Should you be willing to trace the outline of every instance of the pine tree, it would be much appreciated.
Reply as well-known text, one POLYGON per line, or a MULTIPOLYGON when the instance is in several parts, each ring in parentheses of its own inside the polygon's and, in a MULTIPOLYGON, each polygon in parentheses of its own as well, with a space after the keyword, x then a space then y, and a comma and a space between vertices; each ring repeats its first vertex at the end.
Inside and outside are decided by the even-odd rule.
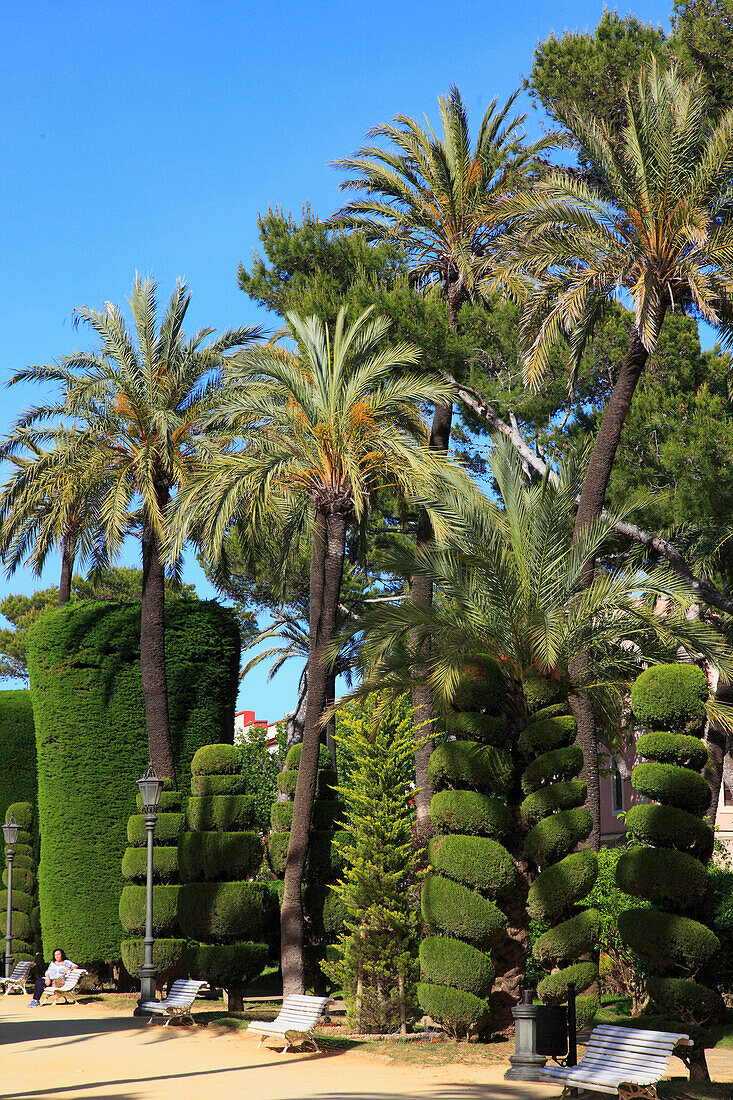
POLYGON ((418 935, 416 891, 419 855, 413 841, 413 791, 407 777, 415 749, 412 708, 380 709, 378 699, 372 695, 363 703, 342 709, 337 740, 348 747, 351 767, 342 787, 337 788, 345 804, 344 821, 347 838, 338 845, 346 865, 342 879, 332 888, 346 911, 345 927, 331 953, 336 956, 323 967, 343 989, 350 1024, 361 1033, 386 1033, 400 1030, 404 1035, 415 999, 418 935))

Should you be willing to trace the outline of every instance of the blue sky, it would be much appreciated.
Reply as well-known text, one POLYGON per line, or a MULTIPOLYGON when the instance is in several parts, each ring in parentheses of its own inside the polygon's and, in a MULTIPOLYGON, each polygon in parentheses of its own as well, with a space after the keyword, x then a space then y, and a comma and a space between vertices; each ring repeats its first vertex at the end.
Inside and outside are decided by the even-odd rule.
MULTIPOLYGON (((329 162, 356 150, 370 126, 401 113, 437 119, 436 97, 457 83, 476 124, 493 96, 505 99, 531 69, 534 47, 552 31, 593 28, 603 12, 603 3, 457 2, 376 0, 367 4, 323 2, 131 2, 24 2, 3 11, 3 63, 0 69, 3 133, 0 175, 0 381, 27 364, 49 361, 85 343, 85 335, 70 324, 73 307, 125 301, 136 270, 155 274, 164 300, 178 275, 186 278, 193 292, 189 327, 226 327, 267 321, 236 286, 236 269, 257 246, 256 216, 273 204, 298 213, 306 202, 322 217, 339 206, 338 177, 329 162)), ((271 721, 292 708, 299 669, 281 673, 271 685, 262 667, 246 678, 239 702, 271 721)), ((4 432, 37 393, 19 388, 0 392, 0 427, 4 432)), ((671 3, 650 1, 616 9, 668 28, 671 3)), ((1 590, 31 593, 40 582, 19 572, 1 590)), ((186 575, 204 596, 210 593, 195 561, 187 562, 186 575)), ((56 562, 43 574, 42 587, 57 582, 56 562)), ((530 108, 529 131, 538 132, 541 117, 530 108)), ((135 546, 126 560, 136 564, 135 546)))

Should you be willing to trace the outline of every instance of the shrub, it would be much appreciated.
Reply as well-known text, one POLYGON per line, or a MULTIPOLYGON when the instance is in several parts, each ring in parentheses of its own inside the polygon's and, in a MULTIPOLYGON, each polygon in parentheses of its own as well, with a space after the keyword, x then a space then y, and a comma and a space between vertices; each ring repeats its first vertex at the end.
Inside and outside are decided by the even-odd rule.
POLYGON ((616 879, 618 886, 627 893, 666 907, 672 907, 687 911, 699 908, 710 895, 709 877, 704 866, 692 856, 669 848, 635 847, 624 852, 616 866, 616 879))
MULTIPOLYGON (((135 804, 136 782, 148 764, 148 742, 140 674, 140 605, 88 602, 48 610, 27 632, 27 646, 37 738, 39 817, 43 843, 38 877, 45 955, 60 941, 80 964, 119 958, 122 929, 119 921, 120 867, 126 845, 126 821, 135 804)), ((218 604, 177 599, 166 606, 166 659, 172 746, 178 776, 187 775, 195 751, 211 738, 213 729, 222 741, 233 727, 240 649, 238 626, 232 613, 218 604)))
POLYGON ((584 849, 567 856, 558 863, 547 868, 533 882, 528 895, 528 911, 535 920, 554 921, 566 914, 578 900, 586 896, 593 887, 598 873, 596 853, 589 849, 584 849))
POLYGON ((186 818, 189 829, 196 831, 206 830, 223 831, 236 831, 247 830, 252 826, 254 813, 254 800, 252 795, 242 794, 199 797, 192 797, 188 800, 186 818))
MULTIPOLYGON (((35 906, 36 900, 33 895, 15 887, 15 874, 12 898, 13 909, 29 915, 35 906)), ((8 893, 6 889, 0 890, 0 913, 4 921, 7 910, 8 893)))
MULTIPOLYGON (((177 916, 177 897, 180 885, 154 885, 153 890, 153 926, 155 938, 169 937, 179 931, 177 916)), ((146 913, 146 886, 127 884, 123 888, 119 905, 119 915, 121 924, 125 931, 135 937, 144 936, 146 913)))
MULTIPOLYGON (((13 872, 13 890, 21 891, 30 894, 34 892, 34 888, 36 881, 36 877, 33 871, 29 868, 18 867, 14 863, 13 872)), ((7 868, 2 873, 2 885, 7 888, 8 882, 7 868)))
POLYGON ((570 810, 581 806, 585 803, 587 796, 587 786, 584 780, 573 779, 554 783, 549 786, 541 788, 526 797, 522 803, 520 809, 523 818, 530 823, 535 823, 548 816, 560 811, 570 810))
MULTIPOLYGON (((333 830, 311 831, 309 852, 306 867, 306 879, 313 883, 324 884, 334 879, 339 872, 342 862, 334 843, 337 836, 333 830)), ((284 875, 290 835, 288 831, 281 833, 272 833, 269 838, 267 851, 270 867, 276 875, 284 875)))
MULTIPOLYGON (((297 771, 299 766, 302 749, 302 742, 292 746, 286 756, 286 771, 297 771)), ((319 750, 318 769, 332 770, 332 762, 331 757, 325 745, 320 745, 319 750)))
POLYGON ((8 817, 8 810, 11 803, 22 802, 36 806, 37 792, 36 745, 31 693, 27 690, 2 690, 0 694, 0 772, 0 824, 5 823, 8 817))
POLYGON ((714 956, 720 947, 720 942, 715 934, 699 921, 673 913, 650 909, 645 910, 631 909, 621 914, 619 921, 619 930, 625 942, 641 955, 659 968, 668 968, 671 964, 680 967, 686 974, 693 975, 714 956))
POLYGON ((636 744, 638 754, 646 759, 664 763, 669 763, 699 771, 708 763, 708 750, 700 738, 688 735, 674 734, 663 732, 650 732, 639 737, 636 744))
POLYGON ((517 873, 514 860, 500 842, 487 838, 461 835, 455 836, 435 836, 429 841, 428 857, 431 868, 450 878, 481 890, 495 896, 512 888, 516 884, 517 873))
POLYGON ((600 915, 593 909, 586 909, 539 936, 534 945, 535 958, 545 967, 561 963, 581 956, 593 949, 599 936, 601 925, 600 915))
POLYGON ((465 667, 453 696, 453 708, 462 711, 485 712, 494 716, 499 715, 505 702, 507 694, 506 683, 496 662, 490 659, 483 659, 465 667))
POLYGON ((577 844, 588 837, 591 833, 593 824, 590 812, 585 807, 559 812, 540 821, 531 829, 525 840, 525 850, 528 856, 541 866, 555 863, 574 850, 577 844))
POLYGON ((261 865, 264 846, 260 836, 253 832, 203 832, 186 832, 181 838, 178 851, 181 877, 184 881, 227 881, 246 880, 255 874, 261 865))
POLYGON ((437 874, 427 876, 423 886, 421 909, 424 921, 432 929, 441 929, 456 937, 467 940, 478 947, 489 948, 507 923, 507 918, 493 902, 478 892, 437 874))
POLYGON ((257 942, 242 941, 229 944, 191 944, 186 954, 188 968, 189 972, 207 980, 211 986, 218 986, 229 988, 232 983, 237 983, 244 987, 254 980, 262 971, 267 963, 268 949, 266 944, 257 942))
MULTIPOLYGON (((157 981, 165 983, 186 975, 186 939, 166 938, 155 939, 153 947, 153 963, 157 970, 157 981)), ((121 952, 124 965, 130 975, 137 975, 144 963, 144 944, 142 939, 132 938, 121 941, 121 952)))
POLYGON ((491 744, 500 747, 507 747, 510 735, 505 718, 474 711, 455 711, 449 713, 446 718, 446 729, 449 734, 454 735, 461 739, 491 744))
POLYGON ((583 765, 582 749, 574 744, 563 748, 557 749, 543 753, 528 764, 522 776, 522 788, 525 794, 529 795, 545 785, 554 781, 572 779, 578 774, 583 765))
POLYGON ((424 980, 436 985, 454 986, 481 998, 493 983, 495 971, 490 955, 467 943, 444 936, 429 936, 422 940, 419 952, 421 972, 424 980))
POLYGON ((449 1036, 456 1039, 466 1039, 470 1033, 481 1029, 489 1022, 490 1012, 488 1000, 477 997, 471 993, 457 988, 421 982, 418 985, 418 999, 423 1010, 446 1030, 449 1036))
POLYGON ((191 764, 191 775, 239 775, 241 768, 241 750, 232 744, 222 743, 220 744, 209 744, 201 746, 194 755, 191 764))
POLYGON ((536 717, 520 734, 518 740, 518 747, 520 751, 528 755, 543 753, 572 745, 575 739, 577 731, 577 725, 574 718, 566 714, 557 714, 538 721, 536 717))
POLYGON ((239 795, 245 792, 245 777, 238 775, 193 775, 191 782, 191 791, 193 796, 207 797, 221 795, 239 795))
POLYGON ((697 666, 681 663, 652 666, 639 676, 632 687, 631 701, 632 711, 641 724, 652 729, 677 730, 701 725, 704 719, 709 687, 705 673, 697 666))
POLYGON ((248 936, 255 940, 264 940, 268 924, 278 918, 272 907, 273 895, 266 884, 249 882, 197 882, 182 884, 178 897, 178 917, 180 926, 186 935, 193 939, 204 942, 218 941, 222 943, 234 942, 248 936))
POLYGON ((632 773, 632 782, 635 790, 649 798, 667 805, 671 805, 699 816, 705 812, 710 804, 711 794, 709 786, 702 776, 688 769, 676 765, 651 762, 637 764, 632 773))
POLYGON ((627 832, 639 843, 649 845, 656 844, 666 847, 675 846, 678 850, 687 852, 703 863, 707 863, 713 852, 714 836, 712 830, 701 820, 685 810, 670 806, 654 805, 636 805, 627 812, 626 819, 627 832))
MULTIPOLYGON (((177 844, 184 827, 184 815, 180 813, 158 813, 154 833, 154 842, 162 846, 177 844)), ((147 845, 147 831, 144 814, 130 816, 128 820, 127 831, 128 844, 132 847, 142 847, 147 845)))
MULTIPOLYGON (((160 792, 157 810, 159 814, 166 813, 178 813, 182 811, 182 803, 183 797, 181 792, 168 789, 164 789, 160 792)), ((135 802, 138 814, 143 814, 143 809, 140 793, 137 793, 135 802)))
MULTIPOLYGON (((340 819, 344 810, 343 802, 337 800, 323 799, 315 799, 312 818, 312 828, 316 830, 326 830, 333 827, 340 819)), ((271 809, 271 821, 273 829, 280 831, 289 830, 292 824, 293 802, 274 803, 271 809)))
POLYGON ((503 751, 494 747, 466 741, 446 742, 437 747, 430 756, 429 767, 429 780, 433 789, 452 787, 482 788, 485 792, 500 793, 505 792, 510 780, 512 767, 510 757, 503 751))
POLYGON ((431 821, 435 828, 442 832, 495 837, 504 834, 511 828, 512 820, 507 804, 499 798, 485 795, 475 791, 445 790, 434 793, 431 803, 431 821))
POLYGON ((721 1020, 725 1014, 725 1005, 719 993, 715 990, 688 979, 651 977, 646 981, 650 996, 663 1013, 673 1018, 688 1021, 692 1026, 705 1029, 721 1020))
POLYGON ((568 967, 561 971, 547 975, 538 983, 537 992, 544 1004, 562 1004, 567 1000, 568 988, 569 983, 574 982, 577 994, 582 993, 598 980, 598 970, 595 964, 590 962, 583 962, 568 967))
MULTIPOLYGON (((317 797, 328 800, 333 799, 334 795, 333 789, 338 783, 338 778, 335 771, 329 767, 318 770, 317 797)), ((281 793, 289 796, 291 800, 294 798, 298 772, 294 770, 279 773, 277 780, 278 789, 281 793)))
MULTIPOLYGON (((153 854, 153 874, 154 882, 171 882, 178 878, 178 851, 176 847, 154 847, 153 854)), ((147 853, 145 848, 127 848, 122 859, 122 873, 125 878, 132 881, 145 882, 147 873, 147 853)))

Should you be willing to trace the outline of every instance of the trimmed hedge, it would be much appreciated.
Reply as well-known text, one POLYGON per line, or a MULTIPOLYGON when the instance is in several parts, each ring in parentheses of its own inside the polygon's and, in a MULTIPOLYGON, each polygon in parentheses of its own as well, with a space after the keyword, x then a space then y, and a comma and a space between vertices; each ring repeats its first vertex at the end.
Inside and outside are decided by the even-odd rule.
POLYGON ((242 755, 239 748, 230 743, 206 744, 199 748, 194 755, 191 764, 191 775, 208 775, 221 774, 232 775, 241 773, 242 755))
MULTIPOLYGON (((168 982, 187 975, 186 959, 186 940, 175 938, 155 939, 153 947, 153 962, 157 969, 157 980, 163 982, 168 982)), ((129 974, 138 975, 144 961, 144 944, 141 938, 131 938, 122 941, 121 946, 122 960, 129 974)))
POLYGON ((214 939, 223 943, 241 941, 246 936, 265 941, 269 923, 278 920, 277 911, 273 908, 274 896, 266 884, 249 882, 197 882, 182 884, 178 894, 178 917, 180 926, 186 935, 198 941, 209 942, 214 939))
POLYGON ((709 876, 705 867, 691 855, 664 847, 637 847, 623 852, 616 866, 616 881, 619 888, 629 894, 669 908, 674 907, 687 912, 702 907, 710 898, 709 876))
POLYGON ((470 1032, 480 1030, 488 1023, 490 1016, 489 1001, 459 988, 419 982, 417 988, 418 1001, 423 1011, 444 1028, 450 1037, 457 1039, 465 1038, 470 1032))
POLYGON ((563 963, 588 953, 594 948, 601 930, 601 916, 595 909, 586 909, 539 936, 534 945, 534 955, 538 962, 546 967, 563 963))
POLYGON ((684 730, 693 725, 700 726, 704 719, 709 687, 705 673, 696 666, 682 663, 653 666, 639 676, 632 687, 631 700, 632 711, 641 724, 651 729, 664 730, 684 730))
MULTIPOLYGON (((177 897, 180 885, 153 885, 153 927, 155 937, 170 937, 179 931, 177 916, 177 897)), ((123 888, 119 905, 120 922, 125 930, 134 937, 144 936, 145 927, 146 907, 146 886, 127 884, 123 888)))
POLYGON ((261 864, 264 846, 259 834, 252 832, 187 832, 181 837, 178 853, 181 878, 185 881, 234 881, 245 880, 256 874, 261 864))
MULTIPOLYGON (((520 734, 518 740, 518 747, 520 751, 528 755, 543 753, 573 744, 577 733, 577 723, 571 715, 559 714, 539 720, 535 717, 532 722, 520 734)), ((556 707, 563 706, 559 703, 556 707)))
MULTIPOLYGON (((3 822, 11 817, 21 827, 18 832, 13 861, 12 934, 18 941, 18 950, 13 952, 17 962, 26 957, 34 958, 40 947, 38 932, 33 916, 38 907, 37 884, 37 857, 39 840, 35 826, 34 805, 29 801, 9 802, 3 822), (26 932, 26 917, 29 924, 26 932)), ((4 845, 0 833, 0 852, 3 868, 2 881, 5 888, 0 891, 0 913, 4 923, 6 915, 8 899, 7 886, 8 876, 4 845)))
MULTIPOLYGON (((297 743, 291 747, 286 756, 286 771, 297 771, 299 765, 302 752, 302 743, 297 743)), ((325 770, 332 770, 332 762, 331 757, 326 746, 322 744, 319 748, 318 768, 325 770)))
MULTIPOLYGON (((33 894, 36 882, 36 875, 32 869, 14 865, 13 870, 13 891, 18 890, 26 893, 33 894)), ((8 882, 7 866, 3 871, 1 880, 4 887, 7 888, 8 882)))
POLYGON ((508 746, 510 734, 505 718, 474 711, 449 712, 446 718, 446 729, 448 733, 461 739, 489 744, 504 748, 508 746))
POLYGON ((655 843, 665 847, 675 846, 678 850, 687 852, 703 863, 707 863, 712 854, 714 845, 714 834, 705 822, 684 810, 674 807, 651 804, 634 806, 627 811, 626 820, 627 832, 636 840, 642 844, 650 845, 655 843))
POLYGON ((598 980, 598 968, 593 962, 582 962, 566 968, 553 974, 546 975, 537 985, 537 992, 544 1004, 561 1004, 567 1001, 568 986, 571 982, 575 984, 576 993, 581 994, 598 980))
POLYGON ((482 998, 486 989, 491 987, 496 973, 490 955, 465 942, 443 936, 428 936, 420 943, 419 954, 421 971, 423 978, 433 984, 458 988, 482 998))
POLYGON ((521 804, 520 809, 522 816, 527 823, 533 824, 560 811, 567 811, 583 806, 587 797, 587 786, 584 780, 573 779, 554 783, 549 786, 541 788, 526 797, 521 804))
MULTIPOLYGON (((32 894, 16 888, 15 883, 15 872, 12 897, 13 909, 30 915, 36 904, 36 899, 32 894)), ((7 910, 8 893, 6 888, 0 891, 0 914, 4 921, 7 910)))
POLYGON ((222 795, 240 795, 244 793, 246 785, 245 777, 241 775, 193 775, 191 782, 191 792, 193 796, 208 797, 222 795))
POLYGON ((440 831, 469 835, 496 837, 506 833, 512 826, 512 818, 506 802, 499 798, 485 795, 475 791, 445 790, 434 793, 431 803, 431 819, 434 827, 440 831))
MULTIPOLYGON (((314 802, 312 818, 312 828, 317 831, 326 830, 337 824, 344 811, 344 805, 341 801, 334 799, 316 799, 314 802)), ((277 802, 272 805, 271 812, 271 820, 272 828, 276 831, 289 831, 292 824, 294 802, 277 802)))
POLYGON ((503 794, 508 787, 512 771, 511 759, 507 753, 495 747, 467 741, 454 741, 438 746, 431 754, 428 767, 429 780, 433 789, 452 787, 473 789, 480 788, 486 793, 503 794))
MULTIPOLYGON (((309 852, 306 865, 306 880, 313 884, 323 885, 335 879, 338 875, 342 866, 342 858, 339 854, 335 842, 347 838, 344 830, 311 831, 309 852)), ((284 875, 286 859, 290 836, 289 832, 271 833, 268 841, 267 854, 270 867, 276 875, 284 875)))
POLYGON ((572 779, 581 771, 583 764, 583 756, 581 746, 572 745, 545 752, 529 763, 522 776, 522 789, 527 796, 545 785, 552 782, 572 779))
POLYGON ((596 854, 590 849, 583 849, 566 856, 559 862, 543 871, 533 882, 528 895, 528 910, 533 919, 544 921, 555 921, 571 910, 574 904, 588 894, 595 883, 598 872, 596 854))
POLYGON ((576 846, 590 835, 593 825, 592 817, 589 810, 581 807, 569 810, 565 810, 540 820, 530 831, 525 840, 525 853, 540 866, 556 863, 574 850, 576 846))
MULTIPOLYGON (((178 813, 182 811, 183 805, 183 797, 182 792, 168 789, 164 789, 160 792, 157 810, 158 814, 167 813, 178 813)), ((136 796, 135 803, 138 814, 144 814, 140 793, 138 792, 136 796)))
POLYGON ((36 745, 33 712, 30 690, 0 690, 0 787, 0 825, 7 821, 9 807, 12 803, 23 802, 35 806, 37 802, 37 778, 36 745))
MULTIPOLYGON (((43 839, 39 877, 44 952, 47 957, 59 941, 80 964, 119 958, 123 932, 119 921, 120 867, 126 845, 126 821, 136 802, 136 781, 147 766, 149 755, 139 657, 140 605, 88 602, 46 611, 27 633, 27 651, 36 728, 40 827, 43 839)), ((166 604, 166 659, 172 744, 178 777, 186 777, 195 751, 215 735, 220 741, 232 736, 240 651, 239 632, 233 613, 214 602, 174 600, 166 604)))
MULTIPOLYGON (((172 882, 178 878, 178 851, 176 847, 153 847, 153 882, 172 882)), ((147 850, 143 848, 127 848, 122 859, 122 873, 125 878, 132 881, 145 882, 147 873, 147 850)))
POLYGON ((254 818, 255 802, 253 795, 240 795, 189 797, 186 812, 187 827, 192 830, 237 831, 250 829, 254 818))
POLYGON ((635 790, 653 800, 685 810, 700 817, 708 809, 711 798, 710 788, 702 775, 677 765, 652 762, 646 762, 636 765, 632 772, 632 782, 635 790))
MULTIPOLYGON (((333 788, 338 784, 338 778, 336 772, 329 768, 319 768, 317 784, 317 798, 331 800, 335 797, 333 788)), ((298 772, 294 770, 279 772, 277 782, 280 793, 287 795, 291 800, 294 798, 298 772)))
POLYGON ((268 957, 268 946, 264 943, 241 941, 229 944, 191 944, 186 954, 188 972, 206 979, 211 986, 220 986, 226 988, 235 982, 245 986, 255 979, 266 966, 268 957))
POLYGON ((442 930, 457 938, 466 940, 478 947, 489 948, 506 925, 508 919, 495 904, 477 891, 434 873, 424 880, 421 898, 421 910, 424 922, 432 929, 442 930))
MULTIPOLYGON (((182 813, 159 813, 155 824, 154 835, 154 844, 164 846, 177 844, 184 828, 185 818, 182 813)), ((130 815, 127 826, 127 834, 128 844, 132 847, 147 847, 147 831, 144 814, 130 815)))
POLYGON ((639 737, 636 744, 638 754, 646 759, 664 763, 669 763, 699 771, 708 763, 708 749, 700 738, 688 735, 659 732, 650 732, 639 737))
POLYGON ((688 979, 649 977, 647 981, 647 987, 651 998, 666 1015, 688 1021, 693 1026, 705 1029, 724 1018, 726 1010, 723 1000, 719 993, 715 990, 688 979))
POLYGON ((667 969, 673 963, 692 976, 705 964, 711 960, 720 947, 720 942, 714 932, 698 921, 678 914, 651 909, 631 909, 620 913, 618 920, 619 932, 625 943, 656 966, 667 969))
POLYGON ((461 711, 485 712, 493 716, 500 715, 507 696, 507 687, 498 665, 491 658, 486 658, 464 667, 452 701, 454 709, 461 711))
POLYGON ((433 869, 449 878, 480 890, 494 897, 511 889, 516 884, 517 874, 515 862, 500 842, 488 838, 460 835, 446 835, 431 838, 428 848, 428 860, 433 869))

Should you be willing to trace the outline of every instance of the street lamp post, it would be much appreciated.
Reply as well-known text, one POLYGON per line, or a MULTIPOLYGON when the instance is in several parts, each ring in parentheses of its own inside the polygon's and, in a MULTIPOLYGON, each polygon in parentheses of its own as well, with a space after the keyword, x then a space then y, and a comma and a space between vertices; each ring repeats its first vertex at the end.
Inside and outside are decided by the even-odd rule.
POLYGON ((153 837, 157 816, 155 812, 163 785, 163 780, 158 777, 151 763, 145 775, 137 783, 140 793, 147 832, 146 915, 144 945, 144 963, 140 970, 141 992, 137 1013, 142 1015, 142 1005, 147 1001, 155 999, 157 970, 153 962, 153 837))
POLYGON ((5 838, 7 865, 8 870, 7 879, 7 901, 5 951, 5 976, 9 977, 12 972, 14 960, 12 953, 12 880, 13 862, 15 854, 15 847, 20 827, 15 821, 11 811, 8 822, 1 827, 5 838))

